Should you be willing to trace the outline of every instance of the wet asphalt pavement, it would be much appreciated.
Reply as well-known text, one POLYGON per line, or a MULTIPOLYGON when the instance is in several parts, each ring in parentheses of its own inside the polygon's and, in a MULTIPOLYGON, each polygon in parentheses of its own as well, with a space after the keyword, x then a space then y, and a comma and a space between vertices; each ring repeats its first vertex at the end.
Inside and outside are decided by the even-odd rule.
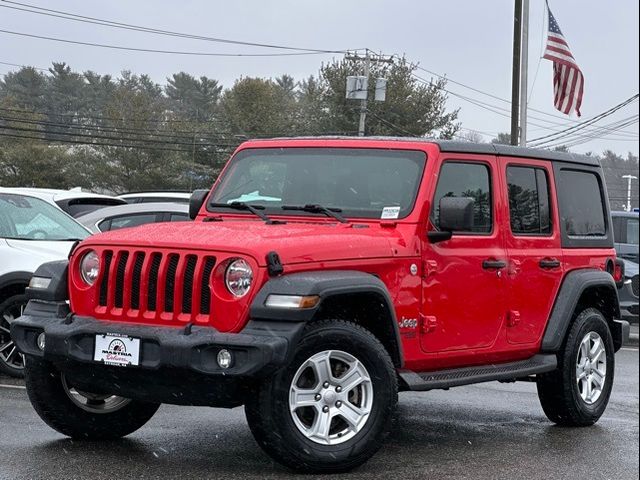
MULTIPOLYGON (((637 479, 639 468, 639 365, 637 347, 621 351, 617 356, 616 381, 611 401, 605 414, 596 426, 583 429, 558 428, 548 422, 538 402, 534 383, 506 384, 492 383, 434 392, 401 394, 397 424, 391 437, 374 458, 353 473, 339 476, 344 478, 497 479, 637 479)), ((114 442, 97 443, 72 441, 49 429, 35 414, 20 383, 0 376, 0 447, 0 479, 84 479, 223 478, 294 478, 294 474, 271 461, 256 445, 246 425, 242 408, 224 410, 162 406, 151 422, 128 438, 114 442)))

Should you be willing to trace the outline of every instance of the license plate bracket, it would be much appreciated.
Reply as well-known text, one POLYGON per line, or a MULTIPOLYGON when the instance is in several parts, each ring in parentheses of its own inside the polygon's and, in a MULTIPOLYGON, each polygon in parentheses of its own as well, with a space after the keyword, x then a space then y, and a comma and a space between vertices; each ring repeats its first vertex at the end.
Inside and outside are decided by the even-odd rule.
POLYGON ((139 365, 140 347, 140 339, 116 333, 109 333, 105 334, 97 334, 95 337, 94 361, 108 365, 126 367, 139 365))

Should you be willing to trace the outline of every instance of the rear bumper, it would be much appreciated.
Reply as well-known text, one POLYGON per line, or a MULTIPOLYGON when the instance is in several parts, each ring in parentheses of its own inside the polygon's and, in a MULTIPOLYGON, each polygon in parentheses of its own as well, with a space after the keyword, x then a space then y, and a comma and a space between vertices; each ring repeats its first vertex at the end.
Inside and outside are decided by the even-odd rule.
POLYGON ((17 346, 24 354, 52 362, 73 379, 75 385, 94 391, 117 394, 133 398, 164 403, 224 406, 233 406, 241 403, 241 390, 255 379, 266 376, 285 363, 304 326, 298 322, 250 322, 242 332, 236 334, 222 333, 210 327, 174 328, 101 321, 93 318, 71 315, 65 302, 45 302, 31 300, 22 316, 11 324, 11 334, 17 346), (120 334, 140 339, 140 366, 122 367, 108 366, 93 360, 96 334, 120 334), (222 369, 217 362, 217 355, 222 348, 231 352, 233 360, 230 368, 222 369), (37 337, 45 332, 45 351, 38 349, 37 337))

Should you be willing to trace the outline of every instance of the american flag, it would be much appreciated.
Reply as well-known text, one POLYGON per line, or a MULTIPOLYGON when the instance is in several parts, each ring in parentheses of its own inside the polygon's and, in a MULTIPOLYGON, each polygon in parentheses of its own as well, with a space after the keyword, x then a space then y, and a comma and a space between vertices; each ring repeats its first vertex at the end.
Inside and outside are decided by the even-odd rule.
POLYGON ((553 61, 554 104, 556 109, 567 115, 569 115, 574 109, 579 117, 582 100, 584 87, 584 77, 571 52, 569 46, 562 33, 559 26, 549 8, 548 11, 548 34, 546 47, 543 58, 553 61))

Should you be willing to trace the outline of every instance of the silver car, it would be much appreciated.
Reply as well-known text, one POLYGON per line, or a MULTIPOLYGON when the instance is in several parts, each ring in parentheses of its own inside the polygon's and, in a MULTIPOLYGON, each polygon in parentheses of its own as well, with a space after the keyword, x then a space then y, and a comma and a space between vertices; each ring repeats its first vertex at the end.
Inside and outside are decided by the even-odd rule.
POLYGON ((118 206, 103 208, 78 217, 76 220, 86 227, 94 233, 133 227, 150 223, 184 221, 189 221, 189 208, 187 204, 169 203, 141 203, 139 204, 127 204, 118 206))

